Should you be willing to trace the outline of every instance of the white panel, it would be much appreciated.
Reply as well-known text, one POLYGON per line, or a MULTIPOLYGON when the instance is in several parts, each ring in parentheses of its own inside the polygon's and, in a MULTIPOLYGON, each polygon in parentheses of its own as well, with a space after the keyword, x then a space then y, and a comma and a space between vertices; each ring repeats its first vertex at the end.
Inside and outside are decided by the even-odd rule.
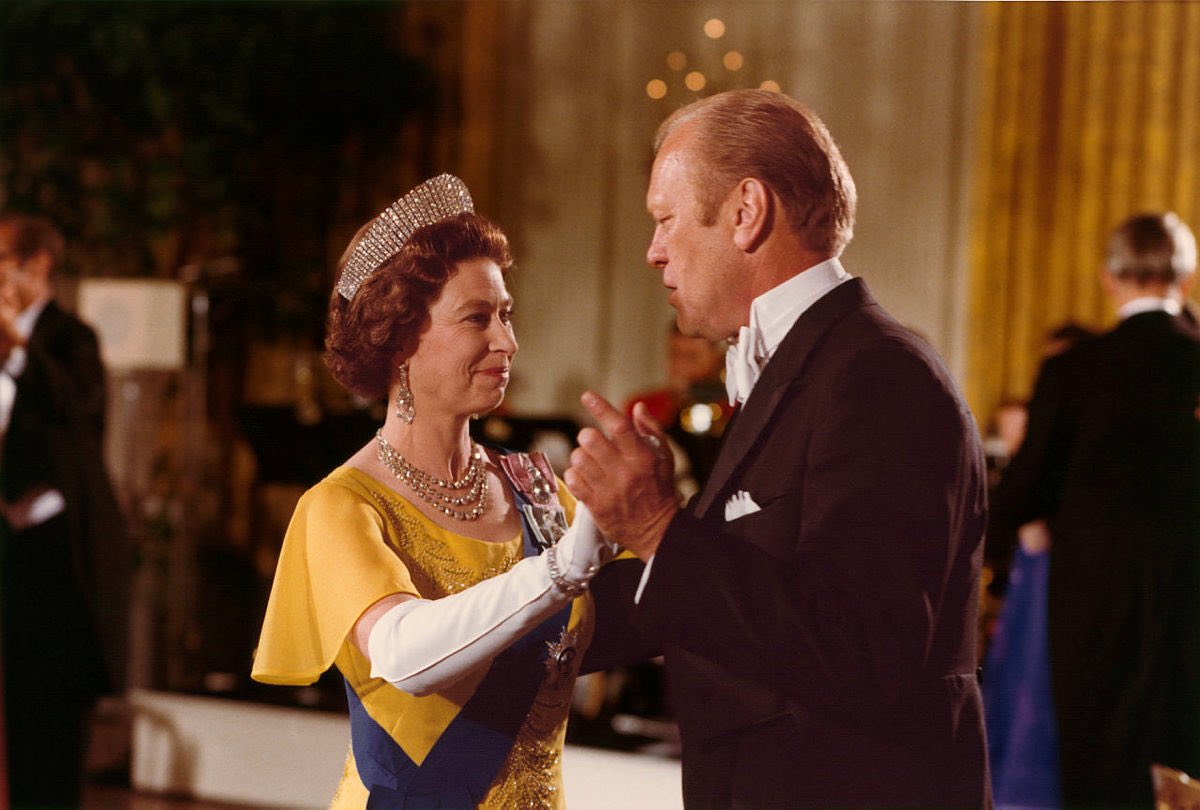
POLYGON ((78 291, 78 310, 80 317, 95 328, 99 337, 102 357, 109 370, 178 370, 185 365, 186 335, 185 289, 181 283, 165 280, 104 279, 87 279, 80 283, 78 291))
POLYGON ((129 701, 134 711, 131 780, 133 788, 153 792, 176 793, 204 799, 289 808, 326 807, 335 792, 349 746, 348 720, 344 715, 313 710, 284 708, 246 702, 138 689, 131 692, 129 701))
POLYGON ((680 761, 655 755, 629 753, 567 745, 563 757, 563 773, 567 807, 572 810, 683 810, 680 761))

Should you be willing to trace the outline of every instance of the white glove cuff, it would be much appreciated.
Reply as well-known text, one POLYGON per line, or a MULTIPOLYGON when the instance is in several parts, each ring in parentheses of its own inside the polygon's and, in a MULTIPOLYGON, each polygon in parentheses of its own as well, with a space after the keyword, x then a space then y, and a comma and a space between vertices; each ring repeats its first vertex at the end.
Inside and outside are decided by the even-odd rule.
POLYGON ((584 590, 589 580, 613 552, 582 506, 574 523, 556 545, 536 557, 525 558, 503 574, 484 580, 458 593, 434 600, 414 599, 402 603, 383 613, 372 629, 367 644, 372 676, 382 678, 403 690, 420 696, 447 687, 475 668, 489 664, 493 658, 584 590))
POLYGON ((557 589, 566 597, 573 598, 580 595, 587 590, 587 585, 594 573, 593 569, 584 572, 585 579, 574 581, 568 580, 560 570, 557 558, 558 546, 552 546, 542 553, 546 560, 548 574, 557 589))
POLYGON ((604 537, 597 527, 591 514, 583 504, 579 502, 576 509, 575 518, 571 526, 555 546, 545 552, 549 574, 557 587, 577 594, 586 588, 587 584, 603 564, 613 557, 615 549, 604 537))

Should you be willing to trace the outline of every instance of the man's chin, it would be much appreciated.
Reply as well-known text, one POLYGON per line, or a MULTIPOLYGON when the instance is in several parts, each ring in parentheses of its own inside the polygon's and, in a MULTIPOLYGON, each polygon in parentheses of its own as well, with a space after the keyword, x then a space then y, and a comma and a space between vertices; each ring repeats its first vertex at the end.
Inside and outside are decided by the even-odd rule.
POLYGON ((676 316, 675 323, 680 334, 686 337, 696 337, 700 336, 698 327, 687 314, 676 308, 676 316))
POLYGON ((728 338, 728 335, 714 336, 708 333, 713 330, 704 328, 701 324, 697 324, 687 319, 680 313, 676 319, 676 326, 681 335, 690 338, 700 338, 715 342, 728 338))

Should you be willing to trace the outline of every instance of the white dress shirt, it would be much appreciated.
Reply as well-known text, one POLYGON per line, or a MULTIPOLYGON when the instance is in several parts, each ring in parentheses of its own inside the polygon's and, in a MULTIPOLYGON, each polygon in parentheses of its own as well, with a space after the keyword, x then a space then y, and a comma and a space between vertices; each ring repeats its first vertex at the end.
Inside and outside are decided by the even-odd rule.
MULTIPOLYGON (((11 504, 0 500, 0 506, 4 511, 10 525, 15 529, 20 530, 41 524, 63 512, 65 508, 65 500, 60 490, 41 487, 36 487, 28 495, 11 504)), ((0 370, 0 448, 9 425, 17 391, 16 381, 24 374, 28 362, 27 353, 24 347, 14 347, 0 370)), ((35 325, 49 299, 44 299, 26 308, 16 317, 15 326, 18 333, 27 341, 31 335, 35 325)))
POLYGON ((838 258, 834 257, 811 267, 757 297, 752 302, 748 326, 743 326, 727 350, 726 359, 726 386, 731 406, 746 401, 767 363, 801 315, 815 302, 851 277, 843 268, 838 258))
MULTIPOLYGON (((27 351, 22 345, 13 348, 0 370, 0 436, 6 432, 10 420, 16 392, 16 380, 24 373, 27 362, 27 351)), ((17 332, 27 342, 31 335, 38 318, 48 302, 48 298, 31 305, 17 315, 14 323, 17 332)))
POLYGON ((1118 317, 1122 321, 1134 315, 1154 311, 1163 311, 1173 316, 1179 316, 1182 311, 1180 302, 1176 299, 1167 297, 1143 296, 1129 301, 1119 308, 1118 317))

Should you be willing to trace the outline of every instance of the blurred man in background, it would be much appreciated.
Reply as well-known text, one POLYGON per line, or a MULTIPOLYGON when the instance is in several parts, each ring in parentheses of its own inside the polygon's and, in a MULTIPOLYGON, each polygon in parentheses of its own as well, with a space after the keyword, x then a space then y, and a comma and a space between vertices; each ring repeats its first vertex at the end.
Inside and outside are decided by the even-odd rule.
POLYGON ((0 598, 5 719, 11 806, 77 807, 82 778, 88 714, 98 695, 115 687, 123 652, 126 579, 129 569, 124 524, 103 463, 105 378, 94 331, 54 302, 52 276, 64 256, 63 238, 55 227, 41 218, 3 212, 0 216, 0 513, 0 568, 2 575, 0 598))
POLYGON ((1035 386, 1025 440, 1005 473, 992 504, 993 525, 1000 533, 1042 519, 1053 547, 1047 618, 1054 702, 1058 723, 1062 797, 1066 807, 1149 805, 1152 795, 1149 768, 1152 762, 1200 774, 1200 425, 1196 408, 1200 391, 1200 333, 1185 312, 1185 297, 1193 281, 1197 262, 1195 235, 1171 213, 1135 216, 1116 228, 1110 239, 1101 281, 1121 319, 1114 329, 1045 361, 1035 386))
POLYGON ((705 483, 715 461, 724 429, 733 410, 726 400, 726 390, 722 375, 725 369, 726 343, 682 334, 673 320, 668 331, 666 384, 662 388, 637 393, 622 406, 626 415, 631 418, 636 405, 641 402, 653 418, 665 427, 675 458, 676 482, 681 501, 686 503, 705 483))

